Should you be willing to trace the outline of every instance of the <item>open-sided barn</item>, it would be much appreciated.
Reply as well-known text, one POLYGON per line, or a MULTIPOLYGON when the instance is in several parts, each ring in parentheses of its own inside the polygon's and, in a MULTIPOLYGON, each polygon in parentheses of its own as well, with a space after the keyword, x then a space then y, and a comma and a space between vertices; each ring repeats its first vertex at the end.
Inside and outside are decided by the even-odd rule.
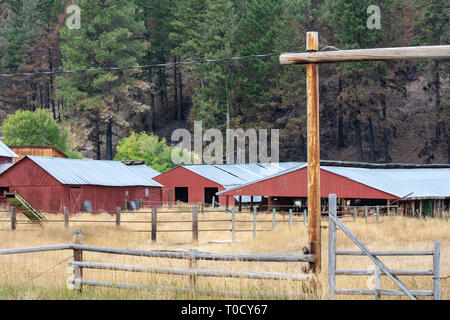
MULTIPOLYGON (((328 164, 321 166, 321 197, 325 199, 332 193, 337 195, 341 204, 352 205, 369 204, 367 205, 388 204, 392 201, 397 200, 402 211, 407 214, 418 211, 422 212, 430 201, 433 216, 437 215, 437 211, 448 210, 450 195, 450 166, 404 165, 374 165, 366 164, 362 167, 356 164, 344 163, 337 165, 328 164)), ((300 163, 295 167, 255 181, 218 192, 217 195, 226 197, 245 196, 267 196, 267 206, 269 210, 278 206, 291 205, 297 198, 305 201, 308 195, 307 188, 307 163, 300 163)))
POLYGON ((65 206, 72 212, 82 211, 83 203, 88 200, 93 211, 103 211, 114 212, 117 207, 124 208, 126 202, 133 201, 142 201, 153 206, 158 206, 161 202, 161 185, 149 178, 140 175, 120 161, 82 160, 32 156, 26 156, 0 175, 0 192, 17 192, 38 210, 47 211, 61 211, 65 206))
MULTIPOLYGON (((167 171, 155 177, 154 180, 164 185, 163 202, 173 201, 177 201, 193 203, 198 203, 202 202, 210 205, 214 196, 216 202, 226 206, 227 197, 220 197, 216 196, 217 192, 251 182, 274 174, 296 166, 296 162, 286 162, 284 163, 237 164, 193 165, 183 165, 167 171)), ((229 205, 234 204, 234 199, 228 198, 229 205)), ((249 197, 244 197, 242 201, 250 201, 249 197)), ((258 202, 258 199, 253 200, 258 202)))

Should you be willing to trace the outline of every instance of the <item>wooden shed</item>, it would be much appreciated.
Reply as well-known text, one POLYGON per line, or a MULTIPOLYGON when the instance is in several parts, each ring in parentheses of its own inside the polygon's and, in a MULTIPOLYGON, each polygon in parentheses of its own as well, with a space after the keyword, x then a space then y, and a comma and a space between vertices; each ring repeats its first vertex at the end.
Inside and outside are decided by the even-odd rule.
POLYGON ((16 162, 18 161, 22 158, 27 155, 36 156, 46 157, 67 158, 68 158, 66 154, 61 151, 57 148, 53 146, 10 146, 9 148, 19 156, 13 161, 16 162))
POLYGON ((161 191, 162 185, 148 178, 138 175, 126 165, 119 161, 84 160, 40 157, 36 156, 26 156, 5 171, 0 176, 0 187, 3 192, 17 192, 38 210, 53 212, 61 212, 65 206, 72 212, 84 211, 83 204, 88 205, 92 208, 92 212, 98 212, 102 211, 115 212, 117 207, 125 208, 126 203, 133 201, 138 202, 144 201, 149 206, 159 206, 161 202, 161 191))

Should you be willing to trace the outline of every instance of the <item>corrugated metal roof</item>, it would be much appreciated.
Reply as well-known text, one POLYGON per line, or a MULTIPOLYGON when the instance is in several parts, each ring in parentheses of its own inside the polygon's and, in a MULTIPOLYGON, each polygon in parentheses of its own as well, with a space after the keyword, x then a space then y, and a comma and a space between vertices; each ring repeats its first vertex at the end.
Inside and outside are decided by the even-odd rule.
MULTIPOLYGON (((255 180, 238 186, 234 186, 227 189, 217 193, 215 194, 219 195, 243 187, 266 180, 285 174, 301 169, 307 166, 307 163, 295 162, 297 163, 291 162, 288 166, 292 166, 291 168, 284 170, 282 170, 274 174, 266 176, 260 179, 255 180), (293 165, 296 164, 295 166, 293 165)), ((265 195, 260 195, 263 196, 265 195)))
POLYGON ((70 159, 49 157, 27 156, 29 158, 52 176, 63 184, 74 185, 88 185, 111 186, 147 186, 162 187, 162 185, 149 178, 144 177, 137 174, 126 165, 119 161, 89 160, 70 159))
POLYGON ((415 169, 411 168, 405 169, 375 169, 347 167, 340 167, 324 166, 322 169, 345 177, 374 188, 399 197, 404 197, 411 193, 407 198, 424 198, 428 197, 437 198, 450 196, 450 168, 425 168, 415 169))
MULTIPOLYGON (((401 198, 407 196, 406 199, 423 198, 439 198, 450 197, 450 168, 428 168, 386 169, 322 166, 321 166, 322 169, 347 178, 368 186, 401 198)), ((291 172, 301 169, 307 166, 306 162, 290 169, 279 172, 273 175, 238 186, 233 186, 216 194, 219 195, 262 181, 270 179, 291 172)))
POLYGON ((0 142, 0 156, 16 158, 19 156, 15 153, 7 146, 1 141, 0 142))
POLYGON ((13 165, 15 164, 13 163, 0 163, 0 174, 7 170, 7 169, 13 165))
POLYGON ((203 165, 185 165, 183 167, 191 171, 217 183, 223 186, 227 189, 237 187, 278 173, 290 168, 297 166, 302 163, 296 162, 287 162, 285 163, 266 163, 244 164, 225 164, 203 165))
POLYGON ((152 168, 146 165, 128 165, 128 168, 135 172, 137 174, 144 177, 151 179, 156 176, 160 174, 161 173, 152 168))

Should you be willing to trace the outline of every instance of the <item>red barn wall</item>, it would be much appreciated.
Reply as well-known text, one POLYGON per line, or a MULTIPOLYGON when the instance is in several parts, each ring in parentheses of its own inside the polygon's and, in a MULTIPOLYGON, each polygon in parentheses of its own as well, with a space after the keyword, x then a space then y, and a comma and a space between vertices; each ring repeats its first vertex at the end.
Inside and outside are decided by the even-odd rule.
POLYGON ((147 206, 159 206, 161 203, 161 187, 139 186, 122 187, 102 186, 80 185, 63 185, 30 159, 25 158, 10 168, 0 175, 0 187, 8 188, 9 192, 17 192, 23 196, 29 203, 39 210, 61 212, 64 206, 68 207, 70 212, 75 212, 80 211, 84 200, 90 200, 91 202, 93 211, 102 211, 115 212, 117 207, 124 208, 125 200, 129 201, 142 199, 147 206), (148 189, 148 197, 145 196, 145 189, 148 189))
MULTIPOLYGON (((204 189, 217 187, 219 191, 226 190, 223 186, 215 182, 197 174, 183 167, 178 167, 154 177, 153 179, 164 186, 163 197, 163 202, 168 202, 168 190, 172 190, 172 201, 175 201, 175 187, 188 187, 188 203, 196 203, 205 202, 204 195, 204 189)), ((221 195, 217 201, 223 205, 227 204, 225 197, 221 195)), ((234 205, 233 199, 230 197, 230 205, 234 205)))
MULTIPOLYGON (((307 197, 307 167, 272 178, 255 183, 238 189, 233 190, 227 193, 229 195, 266 196, 291 197, 307 197)), ((321 197, 327 198, 329 194, 336 194, 338 198, 353 199, 397 199, 398 197, 378 190, 349 179, 324 170, 320 170, 321 197)))

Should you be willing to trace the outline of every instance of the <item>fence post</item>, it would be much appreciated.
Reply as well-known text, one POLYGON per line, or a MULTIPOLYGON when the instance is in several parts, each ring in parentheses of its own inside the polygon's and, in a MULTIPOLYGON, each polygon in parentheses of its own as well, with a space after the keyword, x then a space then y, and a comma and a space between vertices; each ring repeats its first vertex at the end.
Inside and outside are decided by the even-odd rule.
POLYGON ((64 206, 63 208, 64 222, 64 228, 69 228, 69 215, 68 208, 64 206))
POLYGON ((307 209, 304 209, 304 225, 307 226, 307 216, 308 212, 307 214, 307 209))
POLYGON ((17 221, 16 218, 16 211, 14 206, 10 206, 10 214, 11 226, 11 230, 14 231, 16 230, 17 221))
POLYGON ((273 209, 272 218, 272 232, 275 228, 276 218, 276 209, 273 209))
POLYGON ((368 209, 367 204, 364 208, 365 222, 368 223, 368 209))
POLYGON ((353 220, 356 221, 357 217, 357 208, 358 207, 354 206, 353 211, 353 220))
POLYGON ((120 227, 121 219, 121 207, 117 207, 116 210, 116 227, 118 228, 120 227))
POLYGON ((379 209, 379 205, 377 205, 376 208, 376 219, 377 223, 379 220, 379 216, 380 210, 379 209))
POLYGON ((375 281, 375 300, 380 300, 381 298, 380 292, 381 288, 381 271, 378 265, 375 265, 374 273, 375 281))
POLYGON ((434 300, 440 300, 440 286, 441 288, 440 279, 440 253, 441 243, 439 242, 435 242, 435 244, 433 256, 433 277, 434 281, 433 290, 433 296, 434 300))
MULTIPOLYGON (((336 282, 336 277, 335 273, 336 269, 336 225, 333 219, 328 219, 329 223, 329 236, 328 234, 329 239, 328 270, 328 297, 331 301, 335 299, 336 282)), ((336 217, 337 212, 336 201, 336 194, 330 194, 328 204, 329 202, 329 215, 336 217)))
POLYGON ((235 207, 233 207, 231 211, 232 219, 232 242, 236 241, 235 240, 235 207))
MULTIPOLYGON (((194 249, 190 249, 189 252, 191 255, 189 259, 189 268, 192 272, 193 271, 197 272, 198 268, 198 261, 196 255, 198 252, 198 250, 194 249)), ((197 275, 196 273, 194 274, 190 274, 189 279, 190 285, 191 290, 192 288, 192 293, 194 294, 196 289, 197 279, 197 275)))
MULTIPOLYGON (((78 266, 74 266, 74 275, 75 289, 81 292, 82 288, 82 284, 80 282, 82 279, 82 268, 78 266)), ((73 233, 73 237, 72 241, 74 245, 75 244, 81 245, 82 243, 82 230, 74 230, 73 233)), ((83 252, 82 250, 74 249, 73 252, 73 258, 75 262, 82 262, 83 260, 83 252)))
POLYGON ((289 209, 289 226, 293 225, 292 224, 292 209, 289 209))
POLYGON ((152 208, 152 212, 151 227, 152 227, 151 232, 151 238, 152 242, 156 242, 157 240, 157 208, 153 207, 155 208, 152 208))
POLYGON ((256 238, 256 226, 257 220, 256 213, 257 209, 255 208, 253 208, 253 238, 256 238))
POLYGON ((198 242, 198 209, 197 207, 193 207, 192 210, 192 232, 193 232, 192 236, 192 240, 194 244, 197 244, 198 242))

